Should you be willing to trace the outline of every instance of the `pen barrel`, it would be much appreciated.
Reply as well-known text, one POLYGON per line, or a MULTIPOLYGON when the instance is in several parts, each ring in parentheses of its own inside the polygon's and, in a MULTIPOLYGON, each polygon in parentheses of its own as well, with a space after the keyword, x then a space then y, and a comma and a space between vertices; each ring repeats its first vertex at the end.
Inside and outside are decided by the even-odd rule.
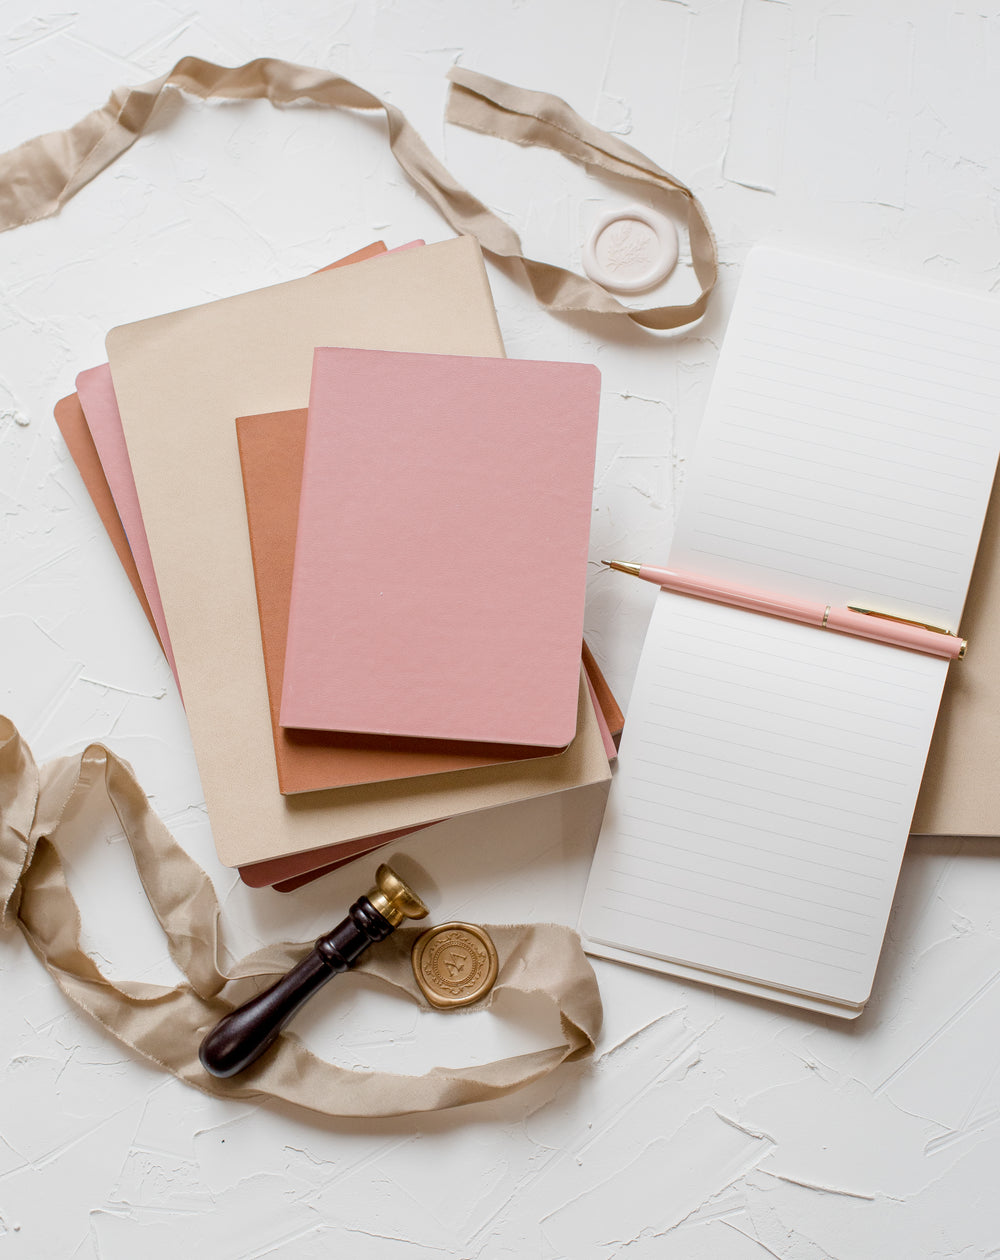
POLYGON ((657 584, 669 591, 748 611, 821 627, 838 632, 953 660, 965 656, 966 641, 955 634, 885 615, 794 600, 747 588, 734 586, 696 575, 649 565, 619 566, 641 578, 657 584))
POLYGON ((815 625, 821 625, 825 609, 822 605, 803 603, 769 593, 723 583, 678 571, 642 566, 637 574, 644 579, 656 583, 673 592, 757 613, 815 625))
POLYGON ((319 938, 311 951, 276 983, 223 1018, 202 1041, 198 1054, 202 1065, 212 1076, 227 1078, 245 1070, 270 1047, 290 1020, 307 1000, 334 976, 350 968, 370 944, 385 939, 395 928, 372 905, 367 897, 362 897, 351 907, 347 917, 329 933, 319 938))
POLYGON ((825 627, 831 630, 949 659, 957 659, 963 654, 965 643, 963 639, 955 635, 884 617, 843 608, 831 608, 826 616, 825 627))

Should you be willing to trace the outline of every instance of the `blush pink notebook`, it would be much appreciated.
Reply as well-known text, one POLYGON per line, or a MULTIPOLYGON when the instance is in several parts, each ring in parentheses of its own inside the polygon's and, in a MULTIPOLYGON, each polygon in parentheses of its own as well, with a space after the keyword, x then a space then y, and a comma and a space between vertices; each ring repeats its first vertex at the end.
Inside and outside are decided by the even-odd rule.
POLYGON ((575 731, 600 377, 592 365, 322 347, 315 351, 280 718, 282 726, 559 748, 569 743, 575 731))
POLYGON ((163 650, 176 680, 177 673, 130 463, 109 366, 105 364, 79 373, 75 381, 82 408, 117 508, 143 587, 163 650))

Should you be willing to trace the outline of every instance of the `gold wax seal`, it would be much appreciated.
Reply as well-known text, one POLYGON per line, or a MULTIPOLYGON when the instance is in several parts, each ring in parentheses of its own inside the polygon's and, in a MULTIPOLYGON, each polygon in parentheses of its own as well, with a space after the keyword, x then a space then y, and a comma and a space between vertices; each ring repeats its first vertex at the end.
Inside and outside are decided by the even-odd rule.
POLYGON ((451 1008, 472 1004, 486 994, 495 982, 498 972, 498 958, 495 946, 487 933, 477 926, 464 923, 447 923, 430 929, 419 936, 412 949, 411 960, 417 983, 430 1004, 438 1008, 451 1008))

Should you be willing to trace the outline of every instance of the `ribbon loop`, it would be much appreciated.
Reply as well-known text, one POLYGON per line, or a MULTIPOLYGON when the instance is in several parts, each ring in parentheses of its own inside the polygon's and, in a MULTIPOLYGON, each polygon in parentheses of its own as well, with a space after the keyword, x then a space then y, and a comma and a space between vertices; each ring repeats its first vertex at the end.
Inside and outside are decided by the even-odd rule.
MULTIPOLYGON (((331 1116, 387 1116, 442 1109, 502 1096, 544 1076, 562 1063, 591 1054, 602 1019, 596 978, 575 933, 562 925, 544 924, 488 927, 501 961, 497 983, 481 1005, 488 1008, 504 990, 539 995, 558 1013, 563 1043, 470 1068, 437 1068, 418 1076, 373 1071, 357 1072, 323 1061, 286 1033, 260 1062, 237 1079, 220 1080, 207 1074, 196 1057, 200 1042, 217 1020, 307 953, 313 942, 270 946, 243 959, 226 974, 217 966, 219 907, 211 881, 171 835, 151 807, 129 766, 102 745, 92 745, 75 757, 64 757, 38 770, 28 748, 9 719, 0 716, 0 894, 7 924, 15 922, 65 995, 102 1024, 116 1039, 187 1083, 215 1096, 248 1099, 270 1096, 331 1116), (70 806, 93 793, 105 793, 119 819, 150 903, 165 934, 169 952, 187 979, 173 988, 108 980, 82 948, 80 918, 57 852, 59 827, 70 806)), ((400 929, 357 967, 424 1007, 409 961, 410 947, 421 928, 400 929)), ((433 1018, 456 1018, 438 1011, 433 1018)))
POLYGON ((275 105, 307 100, 319 106, 382 111, 386 116, 390 148, 400 165, 458 234, 473 235, 491 255, 520 263, 537 300, 549 310, 623 316, 644 327, 657 330, 676 329, 702 317, 717 277, 716 247, 705 212, 690 189, 619 138, 584 121, 561 98, 516 87, 462 68, 452 68, 447 118, 451 123, 519 143, 550 148, 586 165, 641 182, 648 189, 681 197, 686 204, 692 262, 701 290, 695 302, 640 310, 626 307, 595 282, 556 265, 527 258, 516 232, 457 182, 433 154, 400 111, 342 76, 268 57, 233 68, 186 56, 163 76, 139 87, 115 89, 105 104, 67 130, 37 137, 0 156, 0 232, 55 214, 80 189, 120 156, 146 131, 157 103, 170 87, 202 99, 266 99, 275 105))

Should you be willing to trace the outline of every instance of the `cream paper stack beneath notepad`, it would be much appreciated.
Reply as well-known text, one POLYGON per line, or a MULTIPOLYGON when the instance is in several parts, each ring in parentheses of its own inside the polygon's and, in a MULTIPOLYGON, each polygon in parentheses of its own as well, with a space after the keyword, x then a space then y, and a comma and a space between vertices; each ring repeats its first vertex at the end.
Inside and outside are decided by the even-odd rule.
MULTIPOLYGON (((839 1015, 857 1016, 870 993, 943 684, 956 662, 662 591, 657 598, 630 702, 620 758, 581 916, 591 953, 839 1015)), ((855 605, 957 631, 1000 448, 1000 302, 762 246, 749 257, 704 417, 670 557, 635 557, 740 586, 836 606, 855 605)))

